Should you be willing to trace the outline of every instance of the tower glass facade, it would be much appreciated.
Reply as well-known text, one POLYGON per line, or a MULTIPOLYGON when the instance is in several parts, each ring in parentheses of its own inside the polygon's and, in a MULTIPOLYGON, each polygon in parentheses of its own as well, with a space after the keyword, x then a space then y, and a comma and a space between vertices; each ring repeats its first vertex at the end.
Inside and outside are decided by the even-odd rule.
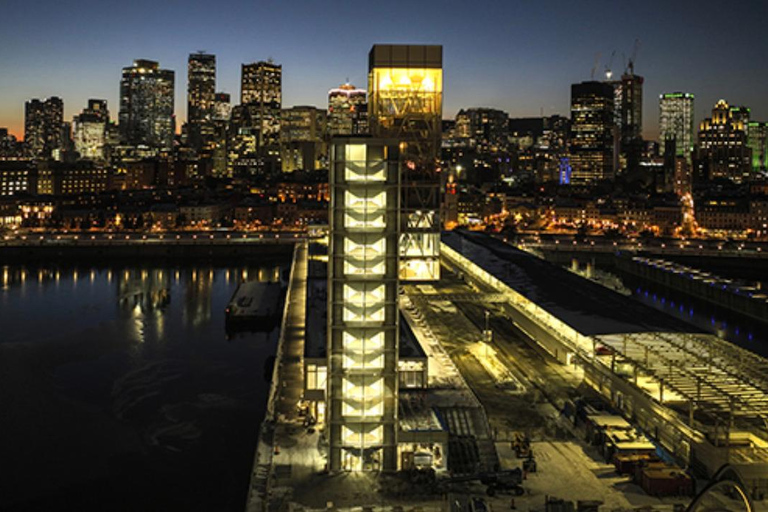
POLYGON ((614 175, 614 150, 615 146, 614 135, 615 120, 614 111, 614 87, 609 83, 592 81, 571 85, 571 140, 570 144, 571 184, 588 184, 599 180, 612 179, 614 175))
POLYGON ((752 168, 754 173, 765 173, 768 168, 768 122, 750 121, 748 127, 748 145, 752 153, 752 168))
POLYGON ((241 84, 241 104, 247 112, 247 116, 252 127, 258 130, 258 140, 259 152, 263 155, 271 151, 275 152, 279 151, 279 144, 282 98, 282 66, 269 61, 262 61, 254 63, 242 65, 241 84))
POLYGON ((707 179, 727 178, 737 183, 749 180, 751 176, 751 152, 747 144, 748 117, 744 116, 743 109, 732 109, 725 100, 719 100, 712 111, 712 117, 704 120, 700 123, 699 138, 699 145, 701 153, 701 160, 705 166, 707 179))
POLYGON ((172 148, 175 129, 174 108, 174 71, 161 69, 158 62, 147 60, 136 60, 131 67, 123 68, 120 92, 119 126, 123 142, 130 145, 145 145, 155 149, 168 150, 172 148))
POLYGON ((36 99, 25 102, 25 128, 24 141, 27 157, 45 159, 52 157, 54 150, 62 148, 63 126, 63 101, 57 97, 51 97, 43 101, 36 99))
POLYGON ((405 280, 422 281, 439 279, 439 238, 441 226, 439 218, 440 200, 440 172, 438 160, 441 139, 443 82, 442 61, 442 45, 374 45, 369 54, 369 120, 371 134, 376 137, 400 140, 404 163, 401 194, 400 277, 405 280))
POLYGON ((399 142, 367 138, 340 137, 334 139, 332 145, 329 266, 328 391, 329 467, 332 471, 347 470, 394 471, 397 467, 397 353, 399 329, 398 298, 398 246, 401 155, 399 142))
POLYGON ((677 92, 661 94, 659 99, 660 149, 662 155, 665 150, 665 142, 674 141, 676 156, 683 157, 689 160, 694 147, 694 95, 689 93, 677 92))
POLYGON ((368 133, 368 123, 367 92, 363 89, 359 89, 348 83, 329 91, 328 96, 328 131, 330 136, 343 135, 359 135, 368 133))
POLYGON ((199 151, 211 141, 213 134, 213 125, 212 120, 214 116, 216 73, 216 60, 215 55, 201 53, 189 54, 188 62, 187 117, 189 140, 189 145, 199 151))
POLYGON ((106 100, 100 100, 90 99, 86 109, 74 119, 74 147, 82 159, 93 160, 105 160, 107 157, 107 128, 109 121, 109 114, 106 100))

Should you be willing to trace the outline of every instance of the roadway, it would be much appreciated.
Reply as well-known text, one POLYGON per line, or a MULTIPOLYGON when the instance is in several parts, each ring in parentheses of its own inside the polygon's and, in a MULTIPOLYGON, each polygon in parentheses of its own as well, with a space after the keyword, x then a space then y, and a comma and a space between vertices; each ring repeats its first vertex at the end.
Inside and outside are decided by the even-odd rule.
POLYGON ((518 238, 519 247, 555 252, 577 252, 596 253, 617 252, 648 253, 658 255, 683 256, 703 256, 751 258, 768 259, 768 243, 753 241, 740 241, 713 239, 631 238, 614 239, 594 236, 582 237, 571 235, 528 235, 518 238))
POLYGON ((185 231, 183 232, 111 232, 47 233, 28 233, 3 236, 0 240, 0 247, 17 247, 21 248, 47 246, 53 247, 124 246, 157 245, 244 245, 270 243, 292 243, 309 238, 306 233, 292 232, 252 232, 230 231, 185 231))

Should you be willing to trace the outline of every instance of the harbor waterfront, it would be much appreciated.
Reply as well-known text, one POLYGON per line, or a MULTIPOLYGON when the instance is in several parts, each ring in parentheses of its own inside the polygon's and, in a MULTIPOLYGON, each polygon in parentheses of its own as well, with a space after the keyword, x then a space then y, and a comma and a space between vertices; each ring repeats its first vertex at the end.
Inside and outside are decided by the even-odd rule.
POLYGON ((182 261, 142 259, 23 264, 0 264, 0 400, 4 407, 0 458, 15 471, 6 472, 0 502, 1 510, 37 510, 42 508, 93 509, 107 502, 110 510, 243 510, 259 426, 265 414, 279 329, 275 323, 234 332, 225 330, 225 309, 241 281, 286 283, 292 247, 286 244, 284 250, 223 261, 200 258, 182 261))

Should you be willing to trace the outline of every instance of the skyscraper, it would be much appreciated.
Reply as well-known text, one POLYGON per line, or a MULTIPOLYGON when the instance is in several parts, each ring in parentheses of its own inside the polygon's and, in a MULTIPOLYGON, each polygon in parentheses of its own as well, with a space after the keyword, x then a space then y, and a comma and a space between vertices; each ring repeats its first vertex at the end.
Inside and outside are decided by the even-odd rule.
POLYGON ((123 68, 120 92, 119 126, 123 143, 131 145, 145 145, 155 149, 168 150, 172 148, 175 128, 174 111, 174 71, 161 69, 157 61, 143 60, 136 60, 131 67, 123 68))
POLYGON ((279 151, 279 141, 282 98, 282 66, 269 61, 262 61, 254 63, 242 65, 241 84, 241 103, 246 109, 251 120, 251 126, 259 130, 258 139, 258 151, 262 156, 279 151))
POLYGON ((283 172, 292 172, 298 170, 304 170, 308 171, 319 169, 327 164, 327 147, 325 137, 327 121, 327 115, 325 110, 309 106, 296 106, 288 109, 283 109, 282 114, 280 143, 281 153, 281 163, 283 172))
POLYGON ((614 175, 614 151, 615 147, 614 132, 614 88, 610 83, 591 81, 571 85, 571 129, 570 146, 571 184, 588 184, 599 180, 612 179, 614 175))
POLYGON ((750 121, 748 127, 748 145, 752 153, 752 165, 753 173, 765 173, 768 169, 768 122, 750 121))
POLYGON ((398 296, 398 237, 401 213, 398 208, 399 183, 402 175, 400 141, 366 138, 340 137, 333 140, 330 173, 331 186, 328 294, 328 397, 327 404, 329 451, 328 463, 330 471, 351 470, 392 471, 397 469, 397 378, 399 321, 398 296))
POLYGON ((57 97, 51 97, 43 101, 36 99, 25 102, 25 131, 24 140, 27 156, 38 159, 44 159, 51 158, 53 151, 62 147, 63 124, 63 101, 57 97))
POLYGON ((674 141, 676 156, 683 157, 689 160, 694 147, 694 95, 689 93, 676 92, 661 94, 659 100, 660 148, 661 154, 665 151, 666 141, 674 141))
POLYGON ((199 152, 207 144, 213 135, 213 128, 212 121, 214 112, 216 77, 216 60, 215 55, 203 53, 194 53, 189 55, 188 61, 187 116, 189 145, 199 152))
POLYGON ((441 138, 442 108, 442 45, 374 45, 369 54, 369 121, 371 135, 381 138, 396 139, 401 142, 404 161, 401 192, 400 277, 406 280, 439 280, 439 241, 441 225, 439 218, 440 200, 440 172, 438 161, 441 138))
POLYGON ((620 116, 618 120, 620 139, 620 152, 625 162, 626 170, 633 171, 638 169, 643 148, 642 125, 643 90, 644 78, 635 74, 632 70, 621 76, 620 116))
POLYGON ((743 109, 732 109, 725 100, 719 100, 712 111, 712 117, 703 120, 700 125, 699 135, 700 161, 704 167, 703 172, 708 179, 727 178, 737 183, 749 180, 751 173, 751 152, 747 144, 748 119, 744 114, 743 109))
POLYGON ((107 128, 109 121, 109 114, 106 100, 89 99, 87 108, 74 118, 74 147, 82 159, 93 160, 103 160, 107 158, 107 128))
POLYGON ((359 135, 368 133, 368 119, 367 96, 366 90, 356 88, 353 84, 345 83, 336 88, 330 90, 328 94, 328 132, 330 136, 343 135, 359 135))
POLYGON ((628 147, 638 141, 642 141, 642 126, 643 88, 644 78, 635 74, 630 72, 622 75, 621 80, 621 93, 620 128, 622 147, 628 147))
POLYGON ((472 139, 472 146, 477 148, 479 153, 490 153, 507 150, 507 136, 509 132, 508 125, 509 121, 508 114, 500 110, 488 108, 461 109, 456 116, 456 138, 472 139))
POLYGON ((214 95, 213 112, 213 119, 217 121, 227 121, 230 119, 232 110, 230 93, 219 92, 214 95))

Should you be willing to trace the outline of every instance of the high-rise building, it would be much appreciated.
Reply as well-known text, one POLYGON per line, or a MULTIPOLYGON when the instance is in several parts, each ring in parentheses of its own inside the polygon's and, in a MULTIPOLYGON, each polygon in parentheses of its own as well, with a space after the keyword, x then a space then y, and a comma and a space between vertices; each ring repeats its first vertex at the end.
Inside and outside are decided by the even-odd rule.
POLYGON ((0 160, 4 160, 17 159, 23 157, 23 150, 22 146, 13 134, 8 133, 7 128, 0 128, 0 160))
POLYGON ((476 148, 479 153, 493 153, 507 150, 508 122, 508 114, 500 110, 488 108, 461 109, 456 116, 456 137, 471 140, 471 145, 476 148))
POLYGON ((346 83, 336 88, 330 90, 328 94, 328 133, 331 137, 338 135, 360 135, 368 133, 368 119, 367 96, 366 90, 356 88, 353 84, 346 83))
POLYGON ((439 279, 439 243, 441 224, 439 219, 441 175, 438 162, 441 141, 443 76, 442 69, 442 45, 379 45, 373 46, 369 54, 369 130, 374 137, 396 139, 402 143, 402 154, 406 163, 403 170, 401 194, 400 279, 419 281, 439 279))
POLYGON ((704 119, 700 124, 699 137, 700 161, 704 168, 699 172, 710 180, 718 178, 727 178, 737 183, 749 180, 751 173, 751 152, 747 143, 748 118, 744 115, 744 109, 732 109, 725 100, 719 100, 713 109, 711 118, 704 119))
POLYGON ((216 121, 227 121, 230 119, 232 111, 231 100, 230 94, 222 92, 217 92, 214 97, 213 110, 213 119, 216 121))
POLYGON ((90 160, 105 160, 107 157, 107 129, 109 121, 109 114, 106 100, 89 99, 87 108, 74 118, 74 150, 79 153, 80 158, 90 160))
POLYGON ((157 61, 143 60, 136 60, 131 67, 123 67, 120 92, 119 126, 123 143, 136 146, 145 145, 153 149, 168 150, 172 148, 175 131, 174 106, 174 71, 160 69, 157 61))
POLYGON ((331 186, 328 293, 328 381, 327 422, 329 445, 329 470, 392 471, 397 470, 397 382, 399 321, 398 296, 398 236, 400 230, 399 185, 402 175, 401 147, 406 148, 399 140, 386 140, 367 138, 337 137, 332 144, 331 186))
POLYGON ((281 162, 283 172, 292 172, 298 170, 316 170, 324 167, 327 162, 327 149, 325 138, 327 119, 326 110, 308 106, 296 106, 282 111, 281 132, 281 162))
POLYGON ((683 157, 690 161, 691 153, 694 148, 694 95, 690 93, 676 92, 661 94, 659 100, 660 150, 663 155, 669 145, 665 141, 674 141, 676 156, 683 157))
POLYGON ((619 121, 622 147, 628 147, 642 140, 642 126, 643 90, 644 77, 635 74, 630 72, 622 75, 621 80, 621 100, 620 117, 619 121))
POLYGON ((189 145, 198 151, 211 142, 213 134, 213 126, 212 121, 214 114, 216 78, 216 56, 204 53, 194 53, 189 55, 188 62, 187 117, 189 145))
POLYGON ((632 70, 622 75, 620 83, 620 101, 619 116, 617 120, 620 140, 620 154, 623 159, 623 168, 629 171, 634 171, 639 168, 641 156, 643 149, 642 124, 643 90, 644 78, 634 74, 632 70))
POLYGON ((258 129, 258 151, 262 156, 279 151, 279 144, 282 98, 282 66, 269 61, 262 61, 254 63, 242 65, 241 84, 241 105, 247 109, 252 127, 258 129))
POLYGON ((213 126, 213 135, 211 147, 211 151, 213 170, 213 174, 220 177, 229 176, 227 144, 228 146, 230 123, 232 112, 231 99, 229 93, 219 92, 214 95, 212 124, 213 126))
POLYGON ((570 184, 587 184, 606 179, 612 179, 615 173, 614 162, 614 153, 616 145, 614 134, 614 87, 610 83, 591 81, 571 85, 571 96, 570 184))
POLYGON ((748 145, 752 153, 752 165, 753 173, 765 173, 768 169, 768 122, 750 121, 748 127, 748 145))
POLYGON ((24 139, 27 155, 32 158, 41 159, 50 159, 54 151, 62 148, 63 112, 63 101, 57 97, 51 97, 43 101, 36 99, 25 102, 25 130, 24 139))

